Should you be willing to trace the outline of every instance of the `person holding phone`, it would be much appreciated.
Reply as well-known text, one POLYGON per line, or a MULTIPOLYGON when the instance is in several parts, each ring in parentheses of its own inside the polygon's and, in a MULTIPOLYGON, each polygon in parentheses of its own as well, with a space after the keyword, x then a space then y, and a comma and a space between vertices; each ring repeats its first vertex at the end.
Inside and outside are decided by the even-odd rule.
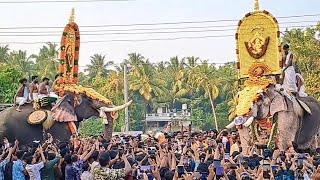
POLYGON ((41 145, 40 144, 37 150, 33 156, 30 156, 25 158, 25 162, 27 163, 26 168, 26 172, 27 170, 29 177, 30 175, 30 180, 41 180, 41 176, 40 171, 44 166, 46 162, 46 159, 44 155, 43 150, 41 145), (37 163, 37 157, 39 154, 41 158, 41 162, 37 163))

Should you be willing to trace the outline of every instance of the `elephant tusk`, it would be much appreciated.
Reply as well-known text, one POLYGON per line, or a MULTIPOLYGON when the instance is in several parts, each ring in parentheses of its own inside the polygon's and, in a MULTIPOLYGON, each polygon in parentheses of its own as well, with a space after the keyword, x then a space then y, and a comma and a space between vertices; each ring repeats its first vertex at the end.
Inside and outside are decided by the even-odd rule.
POLYGON ((115 112, 123 109, 131 105, 132 101, 131 99, 130 101, 120 106, 110 107, 101 107, 100 109, 105 112, 115 112))
POLYGON ((255 118, 251 116, 251 117, 247 119, 247 121, 243 124, 245 127, 249 127, 253 121, 254 119, 255 118))
POLYGON ((235 122, 233 121, 228 125, 225 127, 228 129, 230 129, 234 127, 235 126, 235 122))

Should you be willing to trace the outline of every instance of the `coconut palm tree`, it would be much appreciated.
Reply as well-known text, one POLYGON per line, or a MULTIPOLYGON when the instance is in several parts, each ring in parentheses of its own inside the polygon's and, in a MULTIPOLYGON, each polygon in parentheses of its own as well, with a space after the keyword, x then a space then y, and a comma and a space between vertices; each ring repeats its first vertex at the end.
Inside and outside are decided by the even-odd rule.
POLYGON ((192 86, 196 89, 196 93, 202 90, 205 92, 205 97, 209 98, 212 110, 212 114, 214 118, 215 127, 218 131, 218 127, 216 114, 215 110, 214 101, 218 96, 219 95, 219 91, 218 87, 219 83, 218 79, 215 74, 216 68, 215 70, 214 66, 210 66, 207 61, 203 61, 201 65, 200 65, 196 67, 194 76, 190 79, 192 86))
MULTIPOLYGON (((145 117, 146 119, 147 110, 147 106, 151 101, 153 97, 157 97, 162 96, 164 95, 165 85, 165 81, 161 79, 159 75, 152 64, 151 65, 147 59, 143 64, 137 65, 129 72, 129 90, 136 92, 140 94, 144 100, 145 108, 145 117)), ((146 123, 145 126, 146 128, 146 123)))
POLYGON ((141 64, 136 67, 130 71, 129 82, 129 88, 130 90, 139 92, 140 95, 144 98, 145 102, 150 102, 151 98, 154 96, 159 96, 163 94, 163 89, 165 84, 164 80, 160 79, 156 72, 154 67, 147 61, 143 64, 141 64))
POLYGON ((130 57, 126 60, 124 61, 126 62, 133 68, 140 65, 141 64, 145 63, 145 59, 144 56, 140 55, 142 54, 136 53, 131 53, 127 55, 130 57))
POLYGON ((170 76, 166 79, 168 79, 168 85, 167 83, 168 89, 169 91, 167 95, 168 97, 171 101, 173 107, 175 107, 175 103, 178 102, 184 103, 188 101, 188 99, 184 98, 190 91, 190 89, 187 83, 186 72, 185 66, 186 66, 185 62, 185 58, 180 59, 176 56, 171 58, 170 57, 170 61, 167 64, 168 73, 166 73, 170 76))
POLYGON ((30 78, 32 74, 33 70, 32 68, 34 64, 33 60, 32 62, 33 55, 29 56, 27 56, 27 53, 28 52, 19 50, 20 51, 14 51, 10 53, 7 60, 7 64, 11 67, 14 68, 19 71, 24 73, 24 76, 30 78))
POLYGON ((107 67, 113 65, 114 63, 115 62, 111 61, 106 62, 106 56, 101 54, 94 54, 94 55, 90 57, 90 63, 84 71, 90 73, 87 75, 91 78, 93 78, 97 76, 97 75, 106 76, 108 73, 107 67))
POLYGON ((8 45, 4 45, 6 46, 0 46, 0 63, 6 63, 8 59, 9 54, 9 50, 10 50, 8 45))
POLYGON ((49 42, 41 48, 39 54, 37 55, 33 55, 33 59, 34 57, 36 60, 36 69, 40 77, 47 77, 51 79, 53 79, 56 74, 57 74, 58 70, 58 62, 59 48, 57 44, 49 42))

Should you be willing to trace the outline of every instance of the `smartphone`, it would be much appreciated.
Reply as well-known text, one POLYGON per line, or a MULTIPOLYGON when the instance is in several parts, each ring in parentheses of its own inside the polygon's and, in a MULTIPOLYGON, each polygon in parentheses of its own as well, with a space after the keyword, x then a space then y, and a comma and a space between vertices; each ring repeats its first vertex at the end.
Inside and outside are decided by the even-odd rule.
POLYGON ((263 178, 270 178, 270 164, 263 164, 263 178))
POLYGON ((229 160, 230 157, 229 153, 225 153, 224 155, 224 159, 227 160, 229 160))
POLYGON ((197 171, 195 171, 194 174, 194 178, 197 179, 201 179, 201 174, 197 171))
POLYGON ((240 154, 238 158, 239 162, 239 163, 243 163, 244 161, 243 156, 240 154))
POLYGON ((191 147, 191 143, 189 139, 186 143, 187 148, 191 147))
POLYGON ((207 180, 208 174, 207 172, 203 172, 199 173, 201 174, 201 180, 207 180))
POLYGON ((137 170, 137 179, 142 179, 143 177, 142 178, 142 173, 139 167, 137 170))
POLYGON ((119 148, 119 157, 122 157, 123 153, 124 152, 122 148, 119 148))
POLYGON ((203 145, 204 144, 200 143, 199 148, 202 152, 203 149, 203 145))
POLYGON ((300 154, 299 154, 298 158, 304 159, 305 157, 306 159, 306 154, 304 153, 300 154))
POLYGON ((215 168, 216 170, 216 175, 218 176, 222 176, 224 171, 223 167, 217 167, 215 168))
POLYGON ((178 176, 180 179, 185 172, 184 171, 184 166, 182 165, 178 165, 177 168, 178 174, 178 176))
POLYGON ((300 156, 297 160, 297 167, 298 169, 302 169, 303 167, 303 158, 300 158, 300 156))
POLYGON ((151 166, 149 165, 145 166, 140 166, 140 171, 143 172, 147 173, 151 172, 151 166))
POLYGON ((215 140, 211 140, 210 142, 210 146, 214 147, 216 145, 216 141, 215 140))
POLYGON ((215 168, 217 167, 221 167, 221 161, 219 160, 214 160, 213 164, 215 168))
POLYGON ((279 165, 272 165, 271 168, 272 171, 275 176, 277 175, 279 167, 279 165))
POLYGON ((183 164, 188 164, 188 158, 183 158, 183 164))

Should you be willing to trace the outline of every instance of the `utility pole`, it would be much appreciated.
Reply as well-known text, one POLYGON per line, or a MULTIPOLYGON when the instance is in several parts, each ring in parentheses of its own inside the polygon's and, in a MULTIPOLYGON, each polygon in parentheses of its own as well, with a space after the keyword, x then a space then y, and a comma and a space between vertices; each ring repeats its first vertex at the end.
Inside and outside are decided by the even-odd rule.
MULTIPOLYGON (((127 69, 127 62, 125 62, 124 65, 124 100, 126 104, 128 101, 128 84, 127 69)), ((125 107, 125 132, 128 132, 129 130, 129 120, 128 107, 125 107)))

